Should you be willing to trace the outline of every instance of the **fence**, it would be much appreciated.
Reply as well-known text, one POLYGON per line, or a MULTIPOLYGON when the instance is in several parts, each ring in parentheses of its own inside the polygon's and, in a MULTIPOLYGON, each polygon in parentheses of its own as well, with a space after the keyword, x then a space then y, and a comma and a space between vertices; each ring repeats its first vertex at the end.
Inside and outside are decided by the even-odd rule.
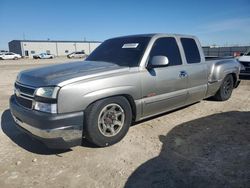
POLYGON ((249 48, 250 50, 250 46, 238 46, 234 47, 212 47, 214 48, 208 47, 203 47, 203 49, 205 56, 216 56, 220 57, 225 56, 234 56, 235 53, 245 53, 249 48))

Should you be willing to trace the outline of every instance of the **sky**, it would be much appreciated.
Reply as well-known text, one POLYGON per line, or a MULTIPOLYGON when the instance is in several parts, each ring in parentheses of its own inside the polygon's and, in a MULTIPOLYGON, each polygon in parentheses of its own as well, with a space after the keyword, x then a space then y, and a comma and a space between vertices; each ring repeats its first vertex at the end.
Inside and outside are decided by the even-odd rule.
POLYGON ((44 40, 88 40, 103 41, 109 38, 124 35, 150 33, 175 33, 196 35, 200 40, 203 45, 219 45, 223 46, 234 45, 250 45, 250 0, 210 0, 206 1, 198 0, 153 0, 150 1, 144 0, 61 0, 0 0, 0 49, 8 49, 8 42, 15 39, 44 40))

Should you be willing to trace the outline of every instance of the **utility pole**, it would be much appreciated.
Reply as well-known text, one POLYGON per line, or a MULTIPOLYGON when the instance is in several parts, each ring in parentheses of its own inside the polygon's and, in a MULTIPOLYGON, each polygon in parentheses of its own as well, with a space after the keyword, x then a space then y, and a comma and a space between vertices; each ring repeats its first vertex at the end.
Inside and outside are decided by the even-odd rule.
POLYGON ((76 52, 77 51, 76 46, 76 42, 72 45, 74 45, 75 51, 76 52))
POLYGON ((88 42, 89 48, 89 55, 91 53, 90 44, 90 42, 88 42))

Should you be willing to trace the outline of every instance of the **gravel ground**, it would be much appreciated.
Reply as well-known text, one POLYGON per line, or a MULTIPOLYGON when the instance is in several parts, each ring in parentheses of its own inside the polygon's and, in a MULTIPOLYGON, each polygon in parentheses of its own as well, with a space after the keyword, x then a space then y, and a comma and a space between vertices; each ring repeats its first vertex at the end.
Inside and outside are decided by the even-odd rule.
POLYGON ((116 145, 105 148, 96 148, 86 142, 81 146, 75 147, 70 150, 63 151, 49 150, 41 143, 20 132, 15 126, 8 108, 8 98, 13 92, 13 84, 17 74, 21 70, 57 63, 61 63, 69 60, 62 58, 58 58, 51 60, 34 60, 0 61, 0 86, 1 90, 0 103, 1 124, 0 137, 0 188, 27 187, 133 187, 250 187, 250 80, 243 80, 240 85, 233 93, 231 99, 225 102, 217 102, 209 100, 205 100, 190 106, 138 123, 131 127, 126 137, 116 145))

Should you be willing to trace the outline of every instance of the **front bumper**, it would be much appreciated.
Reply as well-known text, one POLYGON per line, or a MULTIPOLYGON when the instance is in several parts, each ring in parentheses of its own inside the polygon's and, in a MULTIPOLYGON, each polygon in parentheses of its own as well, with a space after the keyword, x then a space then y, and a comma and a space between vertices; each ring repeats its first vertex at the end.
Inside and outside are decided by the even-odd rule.
POLYGON ((41 141, 46 144, 49 148, 62 149, 69 148, 81 144, 82 140, 82 133, 84 113, 83 112, 79 112, 60 114, 53 114, 45 113, 33 110, 27 109, 18 104, 13 94, 10 99, 10 110, 18 128, 41 141))

